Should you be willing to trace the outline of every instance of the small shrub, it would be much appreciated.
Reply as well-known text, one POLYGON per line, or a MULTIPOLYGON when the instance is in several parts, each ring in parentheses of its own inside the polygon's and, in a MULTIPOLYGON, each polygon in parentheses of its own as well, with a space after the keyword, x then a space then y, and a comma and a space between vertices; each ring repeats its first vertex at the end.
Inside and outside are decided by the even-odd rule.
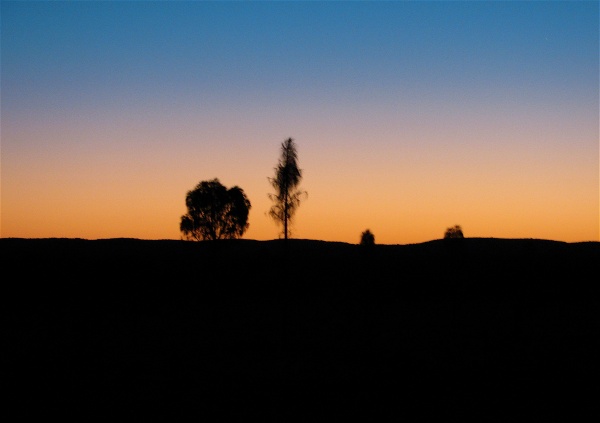
POLYGON ((365 246, 371 246, 375 244, 375 238, 372 232, 368 229, 361 233, 360 245, 365 246))
POLYGON ((459 225, 455 225, 455 226, 447 228, 445 233, 444 235, 444 239, 460 239, 464 238, 464 237, 461 226, 459 225))

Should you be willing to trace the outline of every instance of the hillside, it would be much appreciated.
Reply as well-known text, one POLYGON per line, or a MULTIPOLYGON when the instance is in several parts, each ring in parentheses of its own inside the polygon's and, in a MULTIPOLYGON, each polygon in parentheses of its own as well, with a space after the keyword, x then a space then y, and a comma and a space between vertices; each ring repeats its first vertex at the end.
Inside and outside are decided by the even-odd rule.
MULTIPOLYGON (((283 401, 285 392, 319 397, 326 396, 334 403, 371 396, 379 399, 401 397, 408 404, 428 398, 443 398, 446 408, 457 412, 474 400, 485 403, 501 421, 509 412, 508 404, 523 403, 530 413, 586 406, 586 394, 578 388, 589 376, 596 357, 593 346, 599 332, 597 269, 600 257, 600 242, 568 243, 554 241, 469 238, 461 240, 437 240, 413 245, 375 245, 371 249, 352 244, 307 240, 193 242, 162 240, 0 239, 5 280, 3 285, 8 303, 8 379, 15 382, 15 396, 46 397, 54 410, 117 403, 167 409, 186 403, 207 406, 222 396, 249 400, 240 402, 235 412, 243 416, 245 407, 258 407, 267 399, 283 401), (567 399, 572 392, 578 392, 573 401, 546 401, 551 397, 567 399), (536 402, 531 393, 543 393, 544 402, 536 402)), ((282 418, 298 410, 272 408, 271 412, 282 418)))

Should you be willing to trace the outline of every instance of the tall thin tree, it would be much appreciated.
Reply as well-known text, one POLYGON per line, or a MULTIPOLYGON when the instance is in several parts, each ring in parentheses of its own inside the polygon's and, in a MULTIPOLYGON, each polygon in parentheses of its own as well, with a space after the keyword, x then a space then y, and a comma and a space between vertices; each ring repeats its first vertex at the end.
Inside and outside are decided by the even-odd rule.
POLYGON ((289 138, 281 144, 281 154, 278 165, 275 169, 275 177, 268 179, 275 190, 275 194, 267 194, 274 204, 269 211, 269 215, 277 222, 282 224, 284 237, 286 241, 290 233, 290 227, 292 219, 302 199, 307 196, 307 192, 297 189, 302 177, 302 170, 298 168, 298 160, 296 146, 292 138, 289 138))

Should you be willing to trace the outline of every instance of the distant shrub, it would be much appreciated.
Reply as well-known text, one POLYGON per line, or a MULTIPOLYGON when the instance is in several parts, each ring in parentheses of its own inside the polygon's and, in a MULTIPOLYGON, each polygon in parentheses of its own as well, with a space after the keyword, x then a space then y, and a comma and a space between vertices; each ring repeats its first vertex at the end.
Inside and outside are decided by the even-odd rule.
POLYGON ((447 228, 444 235, 444 239, 453 239, 464 238, 464 237, 461 226, 459 225, 455 225, 455 226, 447 228))
POLYGON ((371 246, 375 244, 375 238, 372 232, 368 229, 361 233, 360 245, 365 246, 371 246))

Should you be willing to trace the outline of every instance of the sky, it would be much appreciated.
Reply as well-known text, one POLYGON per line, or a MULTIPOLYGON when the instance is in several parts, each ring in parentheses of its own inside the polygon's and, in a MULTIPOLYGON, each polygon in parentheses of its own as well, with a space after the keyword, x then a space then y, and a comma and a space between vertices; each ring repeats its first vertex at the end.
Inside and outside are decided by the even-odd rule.
POLYGON ((240 186, 252 204, 245 239, 268 240, 280 238, 282 227, 268 216, 273 190, 268 179, 274 176, 283 141, 294 138, 302 177, 299 188, 308 192, 292 219, 291 238, 358 243, 362 232, 369 228, 378 244, 414 244, 442 238, 447 228, 460 224, 465 237, 528 238, 573 242, 600 241, 599 1, 7 1, 1 0, 0 90, 1 132, 1 237, 103 239, 107 238, 183 239, 178 224, 186 212, 185 197, 200 182, 217 178, 226 187, 240 186))

